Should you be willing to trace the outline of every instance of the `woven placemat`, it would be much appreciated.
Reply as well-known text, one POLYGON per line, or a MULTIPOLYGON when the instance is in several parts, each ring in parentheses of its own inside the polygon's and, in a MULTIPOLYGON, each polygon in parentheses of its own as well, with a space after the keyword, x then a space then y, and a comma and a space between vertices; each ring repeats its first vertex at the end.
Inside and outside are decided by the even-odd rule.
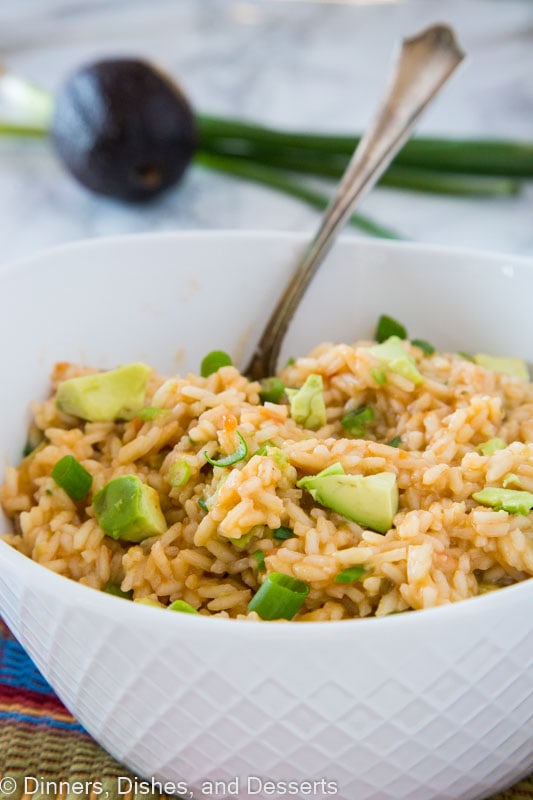
MULTIPOLYGON (((135 787, 134 777, 127 769, 116 761, 95 742, 65 708, 21 647, 0 620, 0 800, 42 800, 54 797, 65 800, 137 800, 134 791, 118 794, 118 779, 121 778, 121 791, 128 787, 127 778, 135 787), (99 784, 96 794, 90 784, 99 784), (73 787, 71 795, 64 787, 73 787)), ((533 800, 533 776, 498 796, 492 800, 533 800)), ((139 800, 164 800, 165 795, 144 793, 138 795, 139 800)))

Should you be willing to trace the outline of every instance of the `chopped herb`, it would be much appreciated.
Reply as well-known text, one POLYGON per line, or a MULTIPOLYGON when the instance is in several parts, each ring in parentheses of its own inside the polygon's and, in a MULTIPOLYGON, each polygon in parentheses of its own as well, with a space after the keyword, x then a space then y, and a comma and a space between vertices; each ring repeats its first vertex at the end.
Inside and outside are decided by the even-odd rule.
POLYGON ((260 398, 264 404, 264 402, 279 403, 285 392, 285 384, 278 377, 269 377, 271 378, 266 378, 261 381, 261 389, 259 393, 260 398))
POLYGON ((122 591, 122 590, 119 584, 112 583, 108 583, 103 587, 102 591, 109 594, 125 599, 132 600, 133 598, 133 591, 131 590, 126 592, 122 591))
POLYGON ((201 363, 200 372, 201 376, 205 378, 216 372, 221 368, 225 366, 231 366, 233 362, 230 356, 226 352, 215 350, 207 354, 203 359, 201 363))
POLYGON ((51 496, 53 493, 51 489, 49 488, 48 487, 45 491, 46 495, 47 495, 51 496))
POLYGON ((273 530, 272 534, 274 539, 281 541, 287 540, 291 538, 294 538, 295 534, 291 528, 284 526, 282 526, 273 530))
POLYGON ((285 367, 288 367, 293 365, 296 363, 296 359, 293 357, 289 357, 286 362, 285 367))
POLYGON ((176 600, 168 606, 168 611, 173 611, 190 614, 198 615, 199 612, 190 604, 183 600, 176 600))
POLYGON ((337 574, 335 578, 335 583, 343 584, 352 583, 358 581, 367 573, 367 568, 361 565, 353 566, 346 569, 337 574))
POLYGON ((198 504, 206 513, 209 510, 206 502, 204 498, 199 498, 198 500, 198 504))
POLYGON ((143 421, 150 421, 152 420, 162 413, 169 410, 164 408, 154 407, 144 407, 137 412, 136 416, 140 418, 143 421))
POLYGON ((457 354, 458 355, 465 360, 466 360, 473 363, 475 361, 474 360, 473 356, 463 351, 458 351, 457 354))
POLYGON ((367 425, 374 420, 375 416, 374 410, 369 406, 361 406, 358 408, 348 412, 342 417, 341 422, 342 427, 351 435, 355 437, 360 437, 365 433, 367 425))
POLYGON ((232 453, 219 459, 211 459, 207 452, 204 450, 204 455, 206 459, 211 465, 219 467, 226 467, 231 466, 245 459, 248 454, 248 447, 245 440, 239 431, 235 432, 240 441, 236 450, 232 453))
POLYGON ((265 554, 263 550, 259 549, 252 553, 252 557, 255 559, 257 566, 258 571, 262 572, 266 570, 265 559, 265 554))
POLYGON ((489 456, 493 455, 496 451, 504 449, 508 446, 503 439, 499 438, 493 438, 479 445, 478 449, 481 454, 485 456, 489 456))
POLYGON ((51 475, 54 480, 66 493, 70 498, 76 501, 80 500, 86 497, 92 485, 92 475, 71 455, 66 455, 54 465, 51 475))
POLYGON ((435 351, 435 347, 425 340, 421 339, 412 339, 411 344, 417 347, 423 351, 427 355, 432 355, 435 351))
POLYGON ((248 611, 254 611, 264 620, 286 619, 291 620, 300 609, 309 593, 309 586, 305 583, 282 573, 273 572, 269 575, 248 605, 248 611))
POLYGON ((520 491, 488 487, 472 495, 474 500, 482 505, 490 507, 496 510, 503 510, 511 514, 528 515, 533 507, 533 494, 526 491, 520 491))
POLYGON ((170 485, 174 488, 180 488, 186 485, 190 478, 191 474, 191 468, 188 462, 182 460, 175 462, 169 467, 168 478, 170 485))
POLYGON ((259 526, 254 526, 251 530, 239 538, 237 539, 228 539, 232 544, 239 549, 243 550, 249 543, 251 539, 261 534, 262 534, 264 526, 258 525, 259 526))
POLYGON ((387 382, 387 378, 386 371, 382 368, 371 368, 371 374, 374 379, 380 386, 384 386, 387 382))
POLYGON ((252 454, 255 455, 264 456, 268 455, 268 450, 273 447, 275 447, 271 441, 266 441, 252 454))
POLYGON ((402 442, 402 437, 400 436, 394 436, 388 443, 388 445, 395 448, 399 448, 402 442))
POLYGON ((388 315, 381 315, 378 320, 374 338, 378 343, 382 343, 392 336, 396 336, 401 339, 407 339, 407 330, 403 325, 388 315))

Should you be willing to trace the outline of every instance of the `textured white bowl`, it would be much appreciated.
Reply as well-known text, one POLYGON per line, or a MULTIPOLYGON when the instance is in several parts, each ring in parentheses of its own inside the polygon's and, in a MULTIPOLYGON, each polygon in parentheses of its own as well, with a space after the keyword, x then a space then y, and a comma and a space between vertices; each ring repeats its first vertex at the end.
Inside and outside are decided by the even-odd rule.
MULTIPOLYGON (((197 797, 206 797, 205 780, 240 781, 239 798, 281 797, 248 776, 278 781, 331 781, 312 793, 304 782, 298 796, 347 800, 448 800, 486 797, 533 769, 533 581, 452 606, 377 620, 302 625, 262 624, 191 617, 136 605, 80 586, 45 570, 0 542, 0 612, 70 710, 105 748, 141 775, 188 785, 197 797)), ((242 364, 304 242, 303 237, 277 234, 190 233, 104 240, 62 247, 0 271, 0 318, 2 389, 0 455, 16 462, 25 438, 29 400, 46 396, 49 370, 55 360, 80 360, 105 367, 141 358, 165 371, 196 369, 202 356, 211 349, 226 349, 242 364)), ((288 337, 283 356, 302 353, 322 339, 349 341, 369 334, 379 313, 387 312, 404 321, 414 336, 427 338, 441 348, 519 355, 533 361, 532 327, 533 263, 516 258, 347 239, 339 243, 313 284, 288 337)))

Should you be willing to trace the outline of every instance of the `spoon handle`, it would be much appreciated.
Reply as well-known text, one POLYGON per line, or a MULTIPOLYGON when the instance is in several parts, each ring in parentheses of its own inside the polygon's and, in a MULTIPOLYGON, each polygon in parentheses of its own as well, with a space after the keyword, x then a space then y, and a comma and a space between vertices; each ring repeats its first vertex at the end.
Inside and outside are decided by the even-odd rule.
POLYGON ((333 243, 336 236, 350 215, 357 200, 372 188, 405 142, 422 113, 454 71, 464 57, 452 29, 444 25, 435 25, 414 36, 403 41, 392 82, 373 123, 362 138, 351 159, 317 232, 288 283, 265 327, 252 358, 245 372, 253 380, 274 374, 282 342, 293 315, 310 282, 333 243))

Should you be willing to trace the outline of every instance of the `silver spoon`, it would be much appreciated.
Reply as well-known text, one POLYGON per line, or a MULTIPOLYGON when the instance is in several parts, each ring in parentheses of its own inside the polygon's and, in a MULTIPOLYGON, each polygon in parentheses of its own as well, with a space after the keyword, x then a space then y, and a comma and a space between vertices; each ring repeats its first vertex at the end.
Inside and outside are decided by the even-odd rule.
POLYGON ((265 327, 245 372, 250 378, 257 380, 275 373, 282 342, 296 309, 313 277, 360 198, 373 187, 407 139, 419 118, 463 59, 464 55, 457 42, 454 31, 448 26, 439 24, 430 27, 413 37, 403 41, 393 78, 375 119, 361 140, 351 159, 315 236, 308 247, 273 311, 265 327))

